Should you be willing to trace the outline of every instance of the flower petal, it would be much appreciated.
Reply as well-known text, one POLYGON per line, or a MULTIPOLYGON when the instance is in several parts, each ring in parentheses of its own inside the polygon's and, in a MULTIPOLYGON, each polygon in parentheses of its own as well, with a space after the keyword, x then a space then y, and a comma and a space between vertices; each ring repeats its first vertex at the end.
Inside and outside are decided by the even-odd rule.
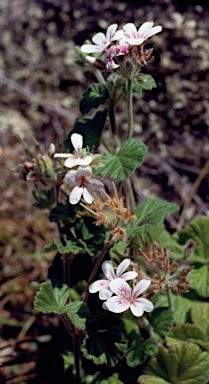
POLYGON ((143 44, 143 43, 145 40, 144 36, 143 38, 130 38, 128 39, 128 43, 131 45, 139 45, 143 44))
POLYGON ((126 272, 120 277, 124 278, 122 279, 126 281, 134 279, 138 276, 138 273, 134 271, 130 271, 126 272))
POLYGON ((93 42, 101 48, 102 51, 106 45, 110 43, 108 41, 107 43, 106 35, 105 37, 104 33, 100 32, 95 35, 94 36, 92 39, 93 42))
POLYGON ((123 260, 119 265, 116 271, 116 277, 121 277, 121 276, 123 273, 129 266, 131 262, 131 259, 127 258, 123 260))
POLYGON ((89 292, 91 293, 95 293, 99 291, 103 288, 108 288, 109 286, 109 281, 104 279, 99 279, 101 280, 98 280, 89 285, 89 292))
POLYGON ((83 139, 82 135, 75 133, 74 132, 71 136, 71 141, 73 146, 77 153, 83 146, 83 139))
POLYGON ((76 185, 75 184, 75 178, 77 171, 75 170, 71 170, 67 172, 65 176, 65 180, 70 184, 76 185))
POLYGON ((116 296, 114 296, 110 298, 105 302, 105 305, 109 311, 116 313, 120 313, 125 311, 128 309, 129 309, 130 304, 129 301, 122 297, 116 296))
POLYGON ((89 182, 90 183, 92 188, 96 190, 102 190, 100 189, 104 188, 104 184, 100 181, 96 179, 90 179, 89 182))
POLYGON ((85 156, 83 157, 78 159, 78 163, 77 164, 79 165, 86 166, 90 164, 92 162, 93 158, 90 156, 85 156))
POLYGON ((146 22, 144 23, 140 26, 140 27, 138 31, 139 34, 140 32, 140 35, 143 35, 151 29, 154 24, 154 22, 146 22))
POLYGON ((144 311, 149 312, 151 312, 154 308, 154 306, 152 302, 144 298, 139 298, 134 301, 138 304, 140 304, 144 311))
POLYGON ((148 38, 154 35, 155 34, 156 34, 162 31, 162 26, 155 26, 157 27, 153 27, 148 34, 147 37, 148 38))
POLYGON ((140 304, 135 301, 136 302, 131 303, 130 305, 130 309, 134 316, 139 317, 141 317, 142 316, 144 312, 143 308, 140 304))
POLYGON ((92 174, 92 170, 90 166, 79 166, 77 170, 77 174, 76 175, 78 178, 83 175, 83 176, 88 177, 90 177, 92 174))
POLYGON ((115 33, 118 26, 118 24, 112 24, 107 28, 106 37, 107 41, 109 41, 109 42, 113 40, 114 38, 115 33))
POLYGON ((95 45, 91 44, 85 44, 81 46, 81 51, 85 53, 91 53, 100 52, 102 50, 100 46, 95 45))
POLYGON ((68 158, 69 156, 73 156, 72 155, 68 153, 69 154, 59 153, 55 153, 53 157, 56 158, 68 158))
POLYGON ((69 199, 70 203, 74 205, 78 203, 80 201, 83 191, 84 188, 80 188, 77 186, 75 186, 71 192, 70 195, 69 199))
POLYGON ((108 300, 112 295, 113 294, 111 290, 109 289, 111 288, 102 288, 99 292, 99 296, 100 300, 108 300))
POLYGON ((83 190, 83 197, 85 201, 89 204, 91 204, 93 201, 94 197, 92 189, 91 189, 88 187, 84 187, 83 190))
POLYGON ((104 261, 102 265, 102 270, 105 276, 109 281, 113 280, 116 276, 114 270, 114 269, 111 262, 109 261, 104 261))
POLYGON ((130 36, 135 36, 137 34, 137 30, 135 25, 132 23, 129 23, 125 24, 123 28, 126 33, 130 36))
POLYGON ((116 30, 114 37, 110 40, 113 41, 117 40, 120 41, 123 37, 124 33, 123 30, 118 30, 117 32, 116 30))
POLYGON ((70 168, 74 167, 74 166, 78 165, 78 158, 72 155, 69 155, 67 159, 64 164, 65 167, 70 168))
POLYGON ((126 299, 126 300, 130 300, 131 298, 131 289, 128 283, 121 278, 116 278, 110 282, 110 288, 113 292, 114 293, 120 297, 126 299))
POLYGON ((150 279, 145 279, 145 278, 141 280, 136 284, 136 286, 134 288, 132 297, 135 298, 137 297, 145 291, 150 285, 151 281, 150 279))

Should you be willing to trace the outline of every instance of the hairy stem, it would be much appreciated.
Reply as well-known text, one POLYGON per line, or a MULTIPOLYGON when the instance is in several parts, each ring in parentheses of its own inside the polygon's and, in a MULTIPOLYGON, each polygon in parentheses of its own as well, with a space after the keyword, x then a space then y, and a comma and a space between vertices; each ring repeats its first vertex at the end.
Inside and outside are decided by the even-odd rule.
POLYGON ((166 291, 168 300, 168 304, 170 309, 173 310, 173 302, 171 290, 169 286, 167 285, 166 291))
POLYGON ((76 384, 80 384, 81 382, 81 366, 80 351, 80 347, 81 339, 80 335, 76 334, 74 334, 73 339, 74 355, 74 359, 76 374, 76 384))
POLYGON ((200 184, 203 179, 207 174, 209 170, 209 161, 207 161, 205 165, 201 171, 197 178, 192 186, 191 191, 188 196, 183 207, 178 227, 178 231, 180 231, 182 228, 184 223, 186 211, 191 203, 193 197, 200 184))
POLYGON ((127 81, 127 102, 128 120, 128 126, 127 135, 126 139, 130 139, 132 137, 133 131, 133 98, 132 85, 132 81, 133 80, 129 79, 127 81))
POLYGON ((110 245, 112 240, 112 234, 110 234, 109 238, 103 249, 98 257, 94 266, 91 274, 88 281, 85 293, 84 300, 82 301, 87 302, 88 298, 88 294, 89 292, 88 290, 89 286, 93 281, 99 267, 110 245))

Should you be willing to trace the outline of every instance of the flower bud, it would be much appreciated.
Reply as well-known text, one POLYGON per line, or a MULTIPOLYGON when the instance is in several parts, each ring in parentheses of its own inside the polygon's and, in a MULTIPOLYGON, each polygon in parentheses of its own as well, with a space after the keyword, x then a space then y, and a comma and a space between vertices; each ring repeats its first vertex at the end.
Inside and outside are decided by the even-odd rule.
POLYGON ((106 68, 106 66, 104 62, 98 59, 91 56, 86 56, 85 58, 87 62, 94 66, 96 68, 100 70, 105 70, 106 68))

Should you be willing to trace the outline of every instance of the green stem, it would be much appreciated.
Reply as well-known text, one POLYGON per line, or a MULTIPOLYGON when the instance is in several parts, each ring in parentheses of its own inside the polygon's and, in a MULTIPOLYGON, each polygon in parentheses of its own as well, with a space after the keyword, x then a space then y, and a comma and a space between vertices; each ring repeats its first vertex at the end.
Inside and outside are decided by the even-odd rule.
POLYGON ((127 179, 123 181, 126 194, 128 198, 130 210, 132 211, 132 214, 135 210, 135 200, 132 187, 131 184, 130 178, 127 179))
POLYGON ((80 335, 76 334, 75 333, 73 337, 74 355, 74 359, 76 374, 76 384, 80 384, 81 382, 81 368, 80 351, 80 347, 81 339, 80 335))
POLYGON ((112 234, 110 234, 109 238, 103 249, 100 254, 94 266, 91 274, 88 281, 85 293, 84 299, 84 303, 86 303, 88 299, 88 296, 89 290, 88 290, 90 285, 93 281, 99 267, 110 245, 112 240, 112 234))
POLYGON ((167 285, 166 291, 167 293, 168 302, 169 306, 170 309, 173 310, 173 304, 172 293, 170 287, 167 285))
POLYGON ((132 81, 133 80, 129 79, 127 81, 127 103, 128 119, 128 123, 127 140, 131 138, 133 133, 133 98, 132 85, 132 81))
POLYGON ((110 124, 112 132, 113 137, 114 139, 114 143, 116 148, 119 147, 120 147, 119 135, 118 135, 115 119, 115 109, 113 105, 114 105, 114 104, 109 107, 109 116, 110 124))

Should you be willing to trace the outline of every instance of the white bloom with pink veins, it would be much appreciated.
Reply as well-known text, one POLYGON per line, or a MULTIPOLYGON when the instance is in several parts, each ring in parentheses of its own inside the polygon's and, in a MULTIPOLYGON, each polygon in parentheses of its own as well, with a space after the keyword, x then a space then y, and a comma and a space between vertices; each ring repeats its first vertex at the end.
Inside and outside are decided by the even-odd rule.
POLYGON ((106 300, 110 298, 112 296, 113 292, 110 288, 110 282, 114 280, 115 279, 120 278, 124 280, 131 280, 137 277, 137 272, 133 271, 124 272, 129 266, 131 262, 131 260, 127 258, 126 257, 119 265, 115 272, 113 267, 110 261, 104 261, 102 265, 102 269, 106 279, 104 279, 98 280, 92 283, 89 287, 89 292, 91 293, 95 293, 99 291, 99 298, 102 300, 106 300))
POLYGON ((104 308, 112 312, 116 313, 120 313, 126 311, 130 308, 130 309, 134 316, 139 317, 143 315, 144 311, 151 312, 154 308, 152 302, 144 298, 139 297, 149 286, 152 281, 148 279, 144 279, 140 280, 132 290, 128 283, 121 278, 117 278, 110 282, 110 288, 116 296, 110 297, 104 304, 104 308))
POLYGON ((92 170, 90 166, 83 167, 81 166, 76 170, 72 170, 68 171, 65 177, 65 180, 70 184, 74 185, 74 187, 70 194, 69 200, 71 204, 75 205, 79 202, 82 196, 87 203, 89 204, 93 203, 94 195, 93 191, 96 190, 100 190, 104 187, 103 183, 96 179, 92 178, 92 170))
POLYGON ((123 31, 121 30, 116 31, 118 24, 111 24, 107 29, 106 36, 104 33, 100 32, 95 35, 92 39, 92 40, 94 44, 85 44, 81 46, 81 51, 87 53, 104 52, 109 45, 114 41, 119 40, 123 37, 123 31))
POLYGON ((91 163, 93 159, 90 155, 86 155, 86 150, 82 149, 83 145, 83 139, 82 135, 75 133, 71 135, 71 141, 74 148, 75 149, 74 154, 72 154, 66 153, 68 154, 60 153, 56 153, 53 158, 67 158, 64 164, 66 168, 71 168, 78 165, 86 166, 90 164, 91 163))
POLYGON ((154 22, 146 22, 141 25, 137 32, 136 26, 132 23, 128 23, 124 25, 123 29, 125 38, 128 43, 129 44, 133 46, 135 45, 139 45, 143 44, 145 40, 146 40, 150 37, 162 31, 162 27, 161 26, 157 26, 153 27, 154 22))

